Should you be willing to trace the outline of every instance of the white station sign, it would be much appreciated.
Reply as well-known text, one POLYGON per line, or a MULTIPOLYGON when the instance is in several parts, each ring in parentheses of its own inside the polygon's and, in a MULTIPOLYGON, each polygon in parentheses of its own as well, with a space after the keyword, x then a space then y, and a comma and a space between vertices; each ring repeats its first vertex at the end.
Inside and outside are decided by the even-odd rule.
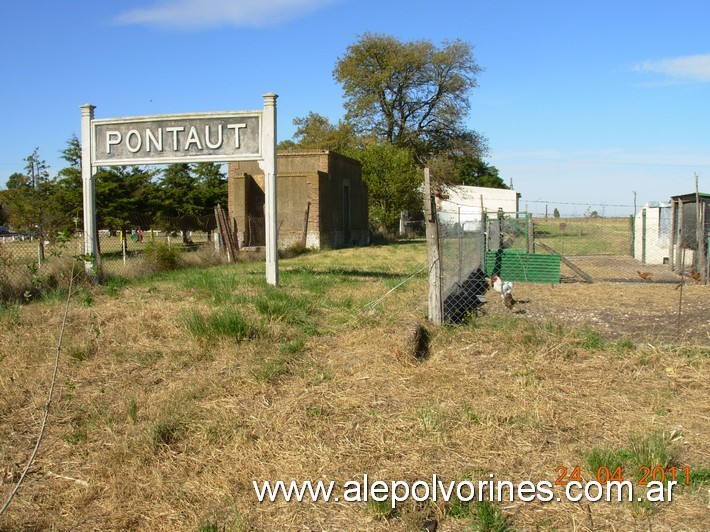
POLYGON ((263 94, 264 110, 142 116, 110 119, 94 119, 94 106, 88 103, 81 106, 81 130, 84 232, 84 254, 92 259, 86 261, 87 272, 95 271, 99 267, 100 257, 98 242, 95 191, 95 173, 99 167, 202 162, 224 162, 256 159, 264 175, 266 250, 266 279, 268 284, 278 286, 278 233, 277 220, 276 93, 263 94))
POLYGON ((215 161, 253 160, 262 158, 261 137, 261 112, 237 112, 233 113, 211 113, 172 115, 159 115, 101 120, 92 120, 92 166, 131 165, 215 161))

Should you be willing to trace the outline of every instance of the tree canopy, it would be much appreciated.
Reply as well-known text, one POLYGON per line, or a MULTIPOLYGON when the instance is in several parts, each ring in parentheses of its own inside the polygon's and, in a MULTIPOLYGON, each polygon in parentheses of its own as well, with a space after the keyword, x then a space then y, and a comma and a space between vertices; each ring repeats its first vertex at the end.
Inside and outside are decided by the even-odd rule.
POLYGON ((338 59, 333 72, 334 78, 343 86, 346 115, 336 126, 328 118, 312 111, 305 117, 294 119, 295 131, 293 139, 280 144, 280 149, 309 148, 331 149, 360 160, 363 165, 363 177, 369 188, 371 224, 379 229, 392 231, 395 227, 401 211, 418 212, 422 207, 421 189, 422 179, 421 167, 429 166, 435 179, 444 183, 507 188, 496 168, 486 163, 482 158, 487 149, 485 139, 477 132, 467 129, 465 123, 470 107, 469 99, 472 91, 477 85, 476 76, 481 70, 474 59, 472 46, 459 40, 444 42, 440 47, 427 40, 404 42, 388 35, 365 33, 338 59))
POLYGON ((306 117, 298 117, 293 120, 296 129, 292 140, 285 141, 279 144, 279 149, 326 149, 341 152, 351 149, 356 144, 356 136, 353 126, 346 121, 342 120, 336 125, 331 124, 328 118, 311 111, 306 117))
MULTIPOLYGON (((136 166, 98 168, 96 174, 96 191, 97 223, 100 228, 124 231, 136 226, 152 226, 170 230, 189 230, 205 228, 204 216, 212 214, 215 205, 227 203, 227 182, 219 164, 199 163, 194 165, 172 165, 158 169, 136 166), (179 224, 175 218, 182 218, 179 224)), ((76 136, 72 136, 61 154, 68 166, 60 170, 54 178, 50 177, 48 168, 40 158, 37 149, 26 158, 27 166, 24 172, 17 172, 8 177, 5 190, 0 191, 0 196, 4 221, 10 222, 14 231, 45 234, 49 238, 56 236, 57 231, 78 229, 83 212, 81 164, 81 145, 76 136)))
POLYGON ((394 145, 411 149, 417 163, 423 164, 434 155, 445 152, 479 156, 485 151, 483 137, 465 127, 464 122, 470 108, 469 95, 476 86, 476 76, 481 70, 474 59, 472 45, 459 40, 444 42, 440 48, 427 40, 404 42, 387 35, 366 33, 356 42, 348 47, 346 53, 338 59, 333 74, 335 80, 342 84, 345 97, 346 118, 360 134, 384 140, 394 145))

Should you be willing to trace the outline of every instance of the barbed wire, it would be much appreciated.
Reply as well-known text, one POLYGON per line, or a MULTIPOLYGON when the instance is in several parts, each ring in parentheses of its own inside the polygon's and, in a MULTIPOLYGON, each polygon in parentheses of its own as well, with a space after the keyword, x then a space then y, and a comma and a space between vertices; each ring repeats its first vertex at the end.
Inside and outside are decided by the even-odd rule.
MULTIPOLYGON (((526 204, 530 203, 548 205, 561 205, 587 207, 591 206, 594 207, 612 207, 633 208, 634 204, 623 204, 601 203, 587 203, 567 202, 548 200, 526 200, 521 201, 526 204)), ((483 210, 480 206, 461 203, 450 199, 444 200, 448 204, 459 207, 464 207, 480 211, 483 210)), ((446 210, 446 206, 442 206, 442 210, 446 210)))
POLYGON ((635 206, 632 204, 621 204, 599 203, 581 203, 563 202, 547 200, 525 200, 524 204, 525 203, 534 203, 552 205, 558 205, 581 206, 585 207, 589 206, 610 207, 625 207, 632 208, 635 206))

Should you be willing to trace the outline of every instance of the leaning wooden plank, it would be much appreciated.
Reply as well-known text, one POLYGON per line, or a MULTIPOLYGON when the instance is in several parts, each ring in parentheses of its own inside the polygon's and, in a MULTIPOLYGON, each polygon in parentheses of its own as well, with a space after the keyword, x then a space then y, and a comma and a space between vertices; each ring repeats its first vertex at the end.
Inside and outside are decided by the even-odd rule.
POLYGON ((581 277, 588 283, 593 283, 594 281, 592 277, 577 266, 568 259, 549 246, 538 240, 534 243, 541 247, 550 253, 555 254, 560 256, 560 260, 567 266, 571 269, 581 277))

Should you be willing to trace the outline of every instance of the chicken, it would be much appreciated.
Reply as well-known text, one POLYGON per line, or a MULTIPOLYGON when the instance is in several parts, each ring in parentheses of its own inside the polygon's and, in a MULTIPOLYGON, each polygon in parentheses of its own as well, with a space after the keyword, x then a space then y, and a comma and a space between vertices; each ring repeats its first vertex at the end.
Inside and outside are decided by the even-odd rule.
POLYGON ((509 281, 503 281, 499 278, 497 274, 493 274, 493 282, 492 286, 495 291, 500 294, 502 300, 507 309, 511 309, 515 303, 515 301, 512 295, 513 283, 509 281))
POLYGON ((646 280, 651 280, 652 276, 653 275, 649 272, 645 271, 646 272, 637 271, 638 276, 643 279, 646 280))
POLYGON ((696 282, 699 282, 701 279, 701 273, 695 270, 691 270, 689 274, 692 279, 696 282))

